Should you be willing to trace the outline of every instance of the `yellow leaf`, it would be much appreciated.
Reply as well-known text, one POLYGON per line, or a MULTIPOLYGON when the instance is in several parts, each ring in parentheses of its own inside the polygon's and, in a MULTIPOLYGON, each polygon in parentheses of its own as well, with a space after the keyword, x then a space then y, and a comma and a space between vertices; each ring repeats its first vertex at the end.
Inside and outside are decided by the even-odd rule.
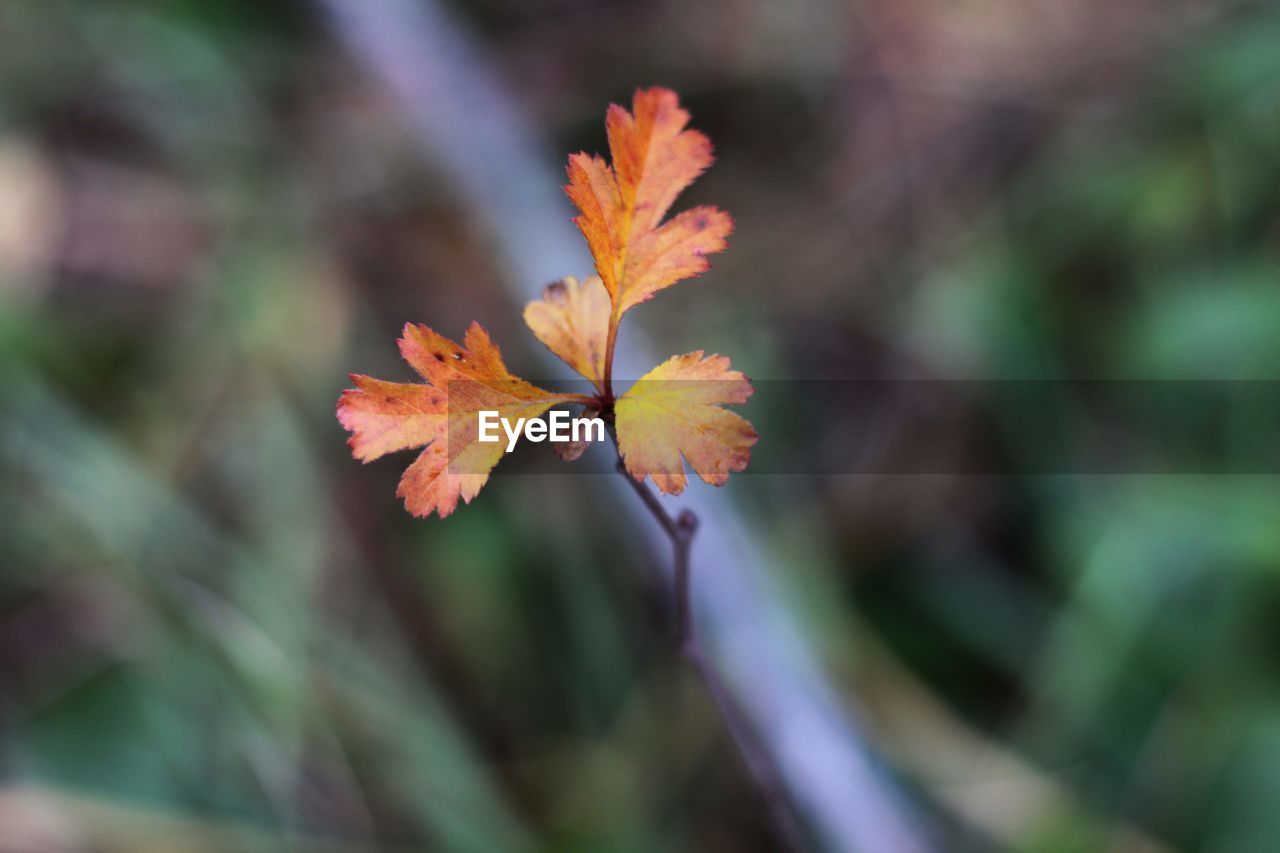
POLYGON ((640 482, 649 475, 657 487, 666 494, 680 494, 687 483, 681 456, 705 482, 717 486, 725 484, 730 473, 744 470, 758 436, 749 421, 721 406, 746 402, 754 390, 742 372, 730 370, 729 358, 717 355, 704 358, 702 350, 671 358, 645 375, 615 403, 616 425, 619 448, 628 473, 640 482))
POLYGON ((423 325, 407 324, 399 343, 402 356, 427 384, 393 383, 353 374, 356 387, 342 394, 337 411, 339 421, 352 435, 349 442, 355 457, 367 462, 394 451, 425 446, 424 450, 405 472, 396 491, 414 516, 448 515, 456 508, 459 498, 468 503, 480 490, 506 449, 506 441, 480 442, 478 436, 478 411, 491 410, 510 420, 539 417, 559 402, 582 402, 582 396, 548 392, 508 373, 499 350, 480 325, 472 323, 461 346, 423 325))
POLYGON ((539 340, 578 373, 593 383, 598 390, 604 391, 605 350, 610 311, 609 297, 597 276, 592 276, 580 282, 572 276, 546 286, 541 300, 531 302, 524 311, 525 322, 539 340))

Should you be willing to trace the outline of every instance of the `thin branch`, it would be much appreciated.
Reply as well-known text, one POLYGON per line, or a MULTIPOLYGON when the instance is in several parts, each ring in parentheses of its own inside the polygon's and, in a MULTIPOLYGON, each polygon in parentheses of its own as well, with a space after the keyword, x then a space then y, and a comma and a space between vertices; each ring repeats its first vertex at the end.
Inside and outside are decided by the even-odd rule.
POLYGON ((677 649, 709 693, 767 810, 779 841, 791 852, 810 849, 781 783, 780 775, 764 745, 751 725, 748 717, 716 667, 709 661, 701 644, 692 615, 690 588, 691 581, 690 558, 692 544, 698 528, 698 518, 692 511, 685 509, 673 519, 649 487, 630 476, 620 458, 617 468, 671 541, 673 548, 673 577, 677 649))

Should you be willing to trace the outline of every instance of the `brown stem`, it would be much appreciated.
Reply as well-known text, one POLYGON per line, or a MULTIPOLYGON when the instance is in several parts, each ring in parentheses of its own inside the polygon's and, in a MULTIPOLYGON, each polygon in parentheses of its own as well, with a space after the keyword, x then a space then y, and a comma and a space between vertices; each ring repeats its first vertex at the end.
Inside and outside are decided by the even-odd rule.
POLYGON ((605 358, 603 370, 603 378, 604 382, 603 393, 605 400, 611 404, 614 399, 612 385, 612 373, 618 328, 620 324, 620 316, 615 316, 611 311, 607 332, 605 348, 605 358))
POLYGON ((710 695, 767 810, 779 841, 789 850, 796 853, 809 849, 780 781, 780 774, 746 714, 716 667, 708 660, 698 636, 692 614, 690 588, 690 555, 692 543, 698 527, 698 519, 692 511, 684 508, 674 520, 647 485, 634 479, 619 458, 618 469, 671 541, 673 548, 673 575, 677 648, 710 695))

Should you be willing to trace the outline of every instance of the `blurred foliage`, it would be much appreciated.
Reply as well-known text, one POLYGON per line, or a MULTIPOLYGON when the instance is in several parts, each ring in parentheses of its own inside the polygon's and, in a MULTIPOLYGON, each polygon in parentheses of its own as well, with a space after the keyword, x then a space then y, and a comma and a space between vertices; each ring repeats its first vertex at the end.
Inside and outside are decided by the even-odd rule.
MULTIPOLYGON (((331 412, 348 370, 402 376, 391 343, 401 322, 427 319, 448 334, 479 318, 503 340, 519 340, 481 222, 452 195, 448 175, 422 155, 391 104, 336 45, 316 7, 302 3, 40 1, 0 8, 0 780, 0 849, 770 850, 768 829, 705 696, 670 659, 661 595, 650 587, 646 553, 589 477, 499 476, 482 498, 443 524, 410 520, 393 496, 399 464, 355 465, 331 412)), ((728 208, 740 223, 730 251, 702 285, 641 312, 667 345, 729 352, 754 377, 891 375, 1275 379, 1280 343, 1280 8, 1268 3, 1062 2, 1036 5, 872 2, 851 4, 542 1, 450 5, 480 33, 497 71, 560 151, 601 149, 600 106, 653 81, 676 87, 718 147, 721 162, 690 194, 728 208)), ((920 802, 942 848, 1271 850, 1280 832, 1280 487, 1262 476, 740 477, 728 492, 768 543, 781 588, 880 750, 920 802)), ((811 424, 816 440, 840 440, 842 424, 811 424)), ((787 411, 751 413, 763 436, 787 411)))

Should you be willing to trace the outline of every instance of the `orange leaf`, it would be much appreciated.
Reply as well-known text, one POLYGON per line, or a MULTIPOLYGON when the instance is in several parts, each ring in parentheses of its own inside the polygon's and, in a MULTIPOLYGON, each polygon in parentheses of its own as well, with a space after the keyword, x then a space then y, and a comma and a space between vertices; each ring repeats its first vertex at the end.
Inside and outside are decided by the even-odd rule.
POLYGON ((478 411, 492 410, 509 419, 539 417, 557 403, 582 401, 579 395, 555 394, 510 375, 495 344, 478 324, 472 323, 461 346, 422 325, 406 324, 399 343, 402 356, 427 384, 393 383, 353 374, 356 388, 343 392, 336 413, 343 427, 352 433, 349 443, 355 457, 367 462, 393 451, 426 446, 417 459, 404 473, 397 492, 415 517, 437 513, 443 518, 455 510, 459 498, 469 503, 482 487, 507 447, 505 440, 487 444, 478 440, 478 411))
POLYGON ((581 153, 569 157, 567 194, 582 213, 574 220, 588 242, 597 270, 613 303, 612 327, 626 310, 652 297, 657 291, 709 268, 704 256, 724 249, 733 225, 729 215, 713 207, 697 207, 660 224, 678 195, 713 162, 711 143, 702 133, 685 129, 690 115, 680 107, 676 94, 664 88, 636 91, 632 114, 616 104, 609 107, 606 124, 613 167, 600 158, 581 153))
POLYGON ((639 482, 649 475, 662 493, 679 495, 687 483, 681 456, 706 483, 718 486, 726 483, 729 473, 744 470, 758 436, 749 421, 720 406, 745 402, 754 391, 742 372, 730 370, 729 358, 717 355, 704 358, 702 350, 673 357, 646 374, 615 403, 617 439, 627 471, 639 482))
POLYGON ((546 286, 541 300, 531 302, 524 311, 525 322, 537 338, 555 354, 581 375, 592 382, 600 390, 604 391, 605 350, 610 311, 609 298, 598 277, 592 276, 580 282, 572 276, 546 286))

